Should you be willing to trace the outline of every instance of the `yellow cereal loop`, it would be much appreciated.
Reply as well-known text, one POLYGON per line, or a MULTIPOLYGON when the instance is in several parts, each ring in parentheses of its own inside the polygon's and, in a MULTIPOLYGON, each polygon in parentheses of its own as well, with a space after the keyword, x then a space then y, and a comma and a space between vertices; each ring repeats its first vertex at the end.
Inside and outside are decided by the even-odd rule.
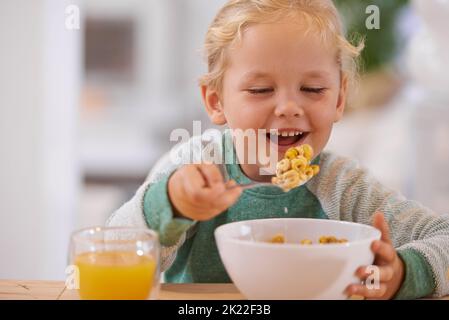
POLYGON ((319 239, 319 243, 322 244, 329 244, 340 243, 344 243, 348 242, 348 240, 344 238, 339 239, 334 236, 321 236, 319 239))
POLYGON ((319 165, 310 165, 310 162, 313 157, 313 150, 311 146, 307 144, 288 149, 285 154, 283 159, 278 162, 276 166, 276 177, 272 177, 272 183, 280 187, 286 192, 303 184, 309 180, 319 172, 319 165))
POLYGON ((307 179, 311 179, 314 175, 314 172, 312 168, 310 167, 308 167, 304 172, 304 173, 307 177, 307 179))
POLYGON ((298 158, 291 160, 291 167, 298 172, 304 172, 306 169, 308 165, 308 162, 306 158, 302 156, 299 156, 298 158))
POLYGON ((303 156, 304 154, 303 146, 298 146, 294 148, 298 151, 298 156, 303 156))
POLYGON ((317 165, 313 165, 309 166, 311 167, 313 171, 313 175, 317 175, 320 171, 320 167, 317 165))
POLYGON ((284 172, 285 171, 278 168, 276 170, 276 177, 278 177, 278 181, 281 182, 280 179, 280 178, 284 172))
MULTIPOLYGON (((348 240, 344 238, 340 238, 340 239, 334 236, 321 236, 319 239, 318 243, 321 244, 337 244, 346 243, 349 241, 348 240)), ((271 238, 272 239, 268 242, 275 243, 286 243, 285 236, 281 233, 280 233, 271 238)), ((301 246, 302 245, 312 245, 313 241, 309 239, 304 239, 300 241, 301 246)))
POLYGON ((298 156, 299 153, 297 149, 295 148, 290 148, 290 150, 289 148, 285 154, 285 159, 293 160, 294 159, 298 156))
POLYGON ((285 243, 285 239, 284 235, 280 234, 276 235, 269 241, 272 243, 285 243))
POLYGON ((327 236, 321 236, 319 239, 319 243, 321 244, 325 244, 328 243, 328 239, 327 236))
POLYGON ((305 158, 309 161, 311 161, 313 157, 313 150, 311 146, 309 145, 305 144, 301 146, 303 147, 303 154, 305 158))
POLYGON ((307 181, 308 177, 303 173, 301 173, 299 174, 301 182, 303 182, 307 181))
POLYGON ((280 161, 279 161, 277 165, 277 170, 280 170, 281 174, 282 173, 289 170, 290 168, 290 161, 288 159, 284 159, 280 161))
POLYGON ((285 190, 289 190, 299 185, 300 183, 300 177, 298 172, 294 170, 289 170, 291 171, 288 171, 282 175, 282 178, 284 182, 283 185, 283 189, 285 190))

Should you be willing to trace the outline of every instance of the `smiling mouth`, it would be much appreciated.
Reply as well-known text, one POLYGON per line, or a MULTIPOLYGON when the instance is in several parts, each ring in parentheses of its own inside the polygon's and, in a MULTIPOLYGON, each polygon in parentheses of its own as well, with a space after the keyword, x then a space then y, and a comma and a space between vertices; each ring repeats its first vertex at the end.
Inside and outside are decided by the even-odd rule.
POLYGON ((294 146, 299 144, 304 141, 304 140, 309 133, 310 132, 305 132, 297 130, 270 130, 270 133, 267 134, 267 138, 273 143, 279 146, 285 147, 294 146))

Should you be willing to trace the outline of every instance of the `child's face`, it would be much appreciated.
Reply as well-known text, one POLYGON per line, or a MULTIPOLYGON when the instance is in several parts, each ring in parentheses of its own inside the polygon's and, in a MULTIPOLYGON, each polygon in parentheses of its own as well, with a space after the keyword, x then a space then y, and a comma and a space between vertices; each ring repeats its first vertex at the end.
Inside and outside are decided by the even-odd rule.
POLYGON ((203 91, 210 116, 216 124, 228 124, 231 129, 264 129, 268 132, 274 128, 282 132, 304 132, 293 137, 279 137, 278 141, 268 139, 269 149, 278 152, 280 159, 288 148, 306 143, 312 146, 316 154, 322 151, 330 136, 333 124, 341 118, 344 109, 346 89, 346 81, 341 78, 340 68, 336 58, 336 50, 325 47, 319 40, 304 36, 303 27, 288 21, 272 24, 260 24, 249 27, 244 33, 242 41, 228 50, 228 64, 225 71, 221 95, 214 96, 214 92, 203 91))

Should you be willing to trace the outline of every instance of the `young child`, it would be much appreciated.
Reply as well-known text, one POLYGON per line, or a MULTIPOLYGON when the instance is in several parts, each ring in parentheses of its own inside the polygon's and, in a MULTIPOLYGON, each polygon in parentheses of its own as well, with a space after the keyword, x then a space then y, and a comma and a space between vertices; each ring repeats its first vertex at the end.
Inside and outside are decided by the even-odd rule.
MULTIPOLYGON (((243 191, 238 187, 229 187, 256 181, 270 181, 270 176, 261 174, 259 162, 249 163, 239 160, 250 153, 249 148, 236 148, 234 135, 227 133, 213 139, 223 159, 233 159, 221 169, 216 164, 176 164, 167 156, 161 159, 132 199, 110 217, 107 225, 126 225, 143 226, 159 231, 162 246, 162 266, 167 282, 231 282, 218 255, 213 233, 218 226, 230 222, 249 219, 289 217, 331 219, 372 224, 382 232, 381 240, 373 242, 372 247, 380 274, 380 288, 370 289, 362 284, 369 274, 365 272, 367 266, 361 266, 356 272, 362 283, 348 285, 347 295, 357 294, 369 298, 392 299, 416 298, 431 295, 440 296, 449 294, 449 217, 437 215, 430 210, 384 187, 353 161, 322 151, 330 136, 333 124, 341 119, 345 107, 346 97, 356 75, 356 60, 363 45, 353 46, 344 36, 338 13, 331 0, 231 0, 221 9, 207 32, 205 46, 208 62, 208 72, 201 80, 201 91, 206 109, 212 122, 217 125, 227 125, 231 129, 264 129, 272 133, 267 135, 269 149, 280 158, 288 148, 308 143, 315 151, 314 163, 320 165, 321 171, 307 183, 286 193, 274 187, 257 188, 243 191)), ((201 158, 202 152, 187 144, 180 147, 201 158)))

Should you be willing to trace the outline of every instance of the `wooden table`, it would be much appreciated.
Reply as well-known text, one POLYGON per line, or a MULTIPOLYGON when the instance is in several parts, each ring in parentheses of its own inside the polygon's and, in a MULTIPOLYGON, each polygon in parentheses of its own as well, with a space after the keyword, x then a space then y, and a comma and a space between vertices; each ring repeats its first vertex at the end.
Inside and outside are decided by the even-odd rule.
MULTIPOLYGON (((76 290, 70 290, 65 288, 64 282, 60 281, 47 281, 27 280, 23 281, 11 280, 0 280, 0 300, 79 300, 76 290)), ((161 284, 161 289, 159 295, 159 300, 238 300, 245 299, 233 284, 161 284)), ((444 300, 449 300, 449 295, 441 299, 444 300)))
MULTIPOLYGON (((10 299, 37 300, 75 300, 79 299, 76 290, 70 290, 65 288, 64 282, 60 281, 45 281, 27 280, 23 281, 9 280, 0 280, 0 300, 10 299)), ((236 300, 244 298, 233 284, 161 284, 161 289, 159 295, 159 299, 164 300, 236 300)))

